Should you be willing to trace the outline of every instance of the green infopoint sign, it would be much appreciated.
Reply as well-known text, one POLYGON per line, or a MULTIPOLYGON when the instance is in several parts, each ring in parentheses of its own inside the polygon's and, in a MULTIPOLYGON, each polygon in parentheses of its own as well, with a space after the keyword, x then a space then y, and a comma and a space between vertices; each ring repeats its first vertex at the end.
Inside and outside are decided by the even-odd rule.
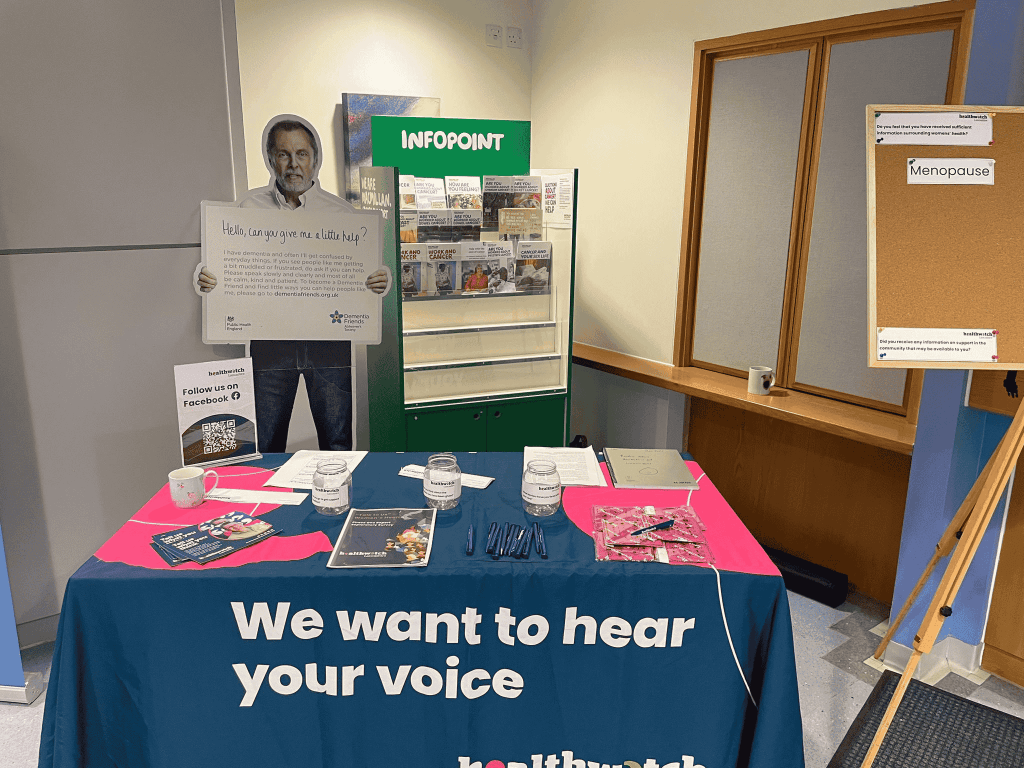
POLYGON ((516 121, 412 117, 374 116, 371 121, 372 162, 374 166, 397 166, 401 174, 440 179, 445 176, 528 175, 530 170, 530 121, 516 121))

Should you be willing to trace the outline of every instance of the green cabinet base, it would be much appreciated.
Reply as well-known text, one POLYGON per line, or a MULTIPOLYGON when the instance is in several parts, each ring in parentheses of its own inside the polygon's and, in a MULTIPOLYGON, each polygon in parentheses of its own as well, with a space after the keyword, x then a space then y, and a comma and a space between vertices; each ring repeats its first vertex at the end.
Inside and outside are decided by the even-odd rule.
POLYGON ((565 446, 566 395, 489 401, 472 405, 444 406, 406 410, 407 451, 520 451, 526 446, 565 446))

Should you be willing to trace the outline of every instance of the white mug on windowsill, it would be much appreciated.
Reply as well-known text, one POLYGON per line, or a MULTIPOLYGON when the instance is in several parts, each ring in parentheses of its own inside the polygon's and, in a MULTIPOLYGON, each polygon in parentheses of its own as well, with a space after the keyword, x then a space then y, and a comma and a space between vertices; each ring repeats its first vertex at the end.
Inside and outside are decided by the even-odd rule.
POLYGON ((770 389, 775 383, 775 379, 772 367, 762 366, 753 366, 749 368, 748 377, 748 393, 752 395, 770 395, 770 389))
POLYGON ((216 488, 219 481, 219 475, 213 470, 205 471, 198 467, 186 467, 169 472, 168 476, 170 495, 175 506, 182 508, 191 508, 199 506, 204 500, 206 494, 216 488), (208 491, 205 487, 205 478, 210 475, 214 476, 215 480, 212 488, 208 491))

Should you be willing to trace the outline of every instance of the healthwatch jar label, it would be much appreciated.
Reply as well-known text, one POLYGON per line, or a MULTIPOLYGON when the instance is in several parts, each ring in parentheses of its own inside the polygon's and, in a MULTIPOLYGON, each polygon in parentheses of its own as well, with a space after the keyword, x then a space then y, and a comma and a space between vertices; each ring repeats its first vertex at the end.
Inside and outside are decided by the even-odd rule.
POLYGON ((334 507, 347 505, 349 503, 348 496, 348 486, 344 485, 336 489, 319 488, 315 487, 312 488, 312 501, 315 506, 334 507))
POLYGON ((561 488, 559 484, 536 484, 523 481, 522 486, 522 498, 527 502, 533 504, 553 504, 559 502, 561 488))
POLYGON ((460 495, 461 483, 454 473, 447 473, 431 472, 430 477, 424 479, 423 489, 424 495, 428 499, 441 501, 455 499, 460 495))

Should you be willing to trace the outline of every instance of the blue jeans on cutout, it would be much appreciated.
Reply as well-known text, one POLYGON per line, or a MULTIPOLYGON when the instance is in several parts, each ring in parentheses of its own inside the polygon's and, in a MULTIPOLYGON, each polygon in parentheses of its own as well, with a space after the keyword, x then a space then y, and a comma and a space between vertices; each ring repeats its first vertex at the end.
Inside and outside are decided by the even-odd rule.
POLYGON ((250 345, 250 353, 253 360, 255 399, 258 433, 258 447, 261 453, 285 453, 291 415, 300 375, 304 378, 320 450, 352 450, 351 348, 348 341, 254 341, 250 345))

